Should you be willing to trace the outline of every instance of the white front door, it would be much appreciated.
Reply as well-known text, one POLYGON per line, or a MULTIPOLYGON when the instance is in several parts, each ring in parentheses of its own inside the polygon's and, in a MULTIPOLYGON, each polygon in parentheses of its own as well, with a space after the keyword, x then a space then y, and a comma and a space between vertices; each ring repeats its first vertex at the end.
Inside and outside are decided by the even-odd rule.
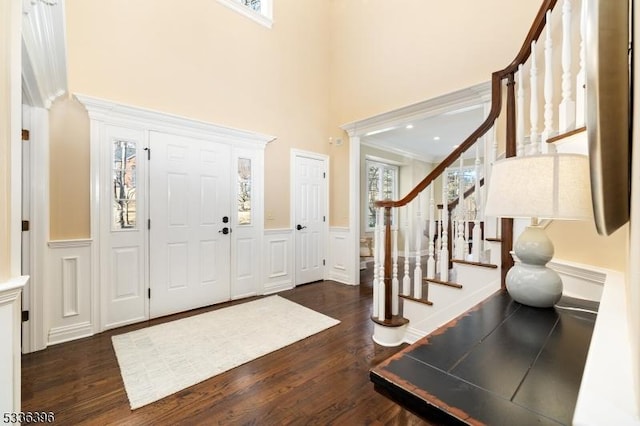
POLYGON ((297 153, 294 160, 294 213, 295 253, 296 272, 295 281, 296 285, 322 280, 324 273, 324 248, 326 216, 326 162, 323 158, 297 153))
POLYGON ((225 301, 230 299, 230 243, 231 239, 230 206, 230 168, 231 150, 228 145, 188 137, 156 132, 150 132, 151 163, 150 167, 150 214, 151 222, 149 235, 150 253, 150 317, 157 317, 225 301))

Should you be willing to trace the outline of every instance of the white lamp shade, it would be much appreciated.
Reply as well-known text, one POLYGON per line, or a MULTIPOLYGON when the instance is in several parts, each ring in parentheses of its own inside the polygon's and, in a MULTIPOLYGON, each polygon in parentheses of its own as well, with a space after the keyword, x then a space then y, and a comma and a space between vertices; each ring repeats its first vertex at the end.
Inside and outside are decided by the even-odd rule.
POLYGON ((497 161, 492 168, 484 215, 497 217, 562 219, 587 220, 593 217, 592 209, 588 157, 576 154, 545 154, 520 157, 513 157, 497 161))

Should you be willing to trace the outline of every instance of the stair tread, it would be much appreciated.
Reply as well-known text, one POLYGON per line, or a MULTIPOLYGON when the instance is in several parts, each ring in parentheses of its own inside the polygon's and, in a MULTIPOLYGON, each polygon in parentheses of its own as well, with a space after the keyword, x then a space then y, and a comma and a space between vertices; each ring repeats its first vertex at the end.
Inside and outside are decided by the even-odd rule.
POLYGON ((437 284, 445 285, 451 287, 458 288, 462 288, 464 287, 460 284, 453 282, 447 281, 443 281, 438 279, 432 278, 424 278, 424 282, 425 281, 437 284))
POLYGON ((586 131, 586 127, 584 125, 583 127, 577 128, 560 134, 552 137, 548 138, 546 142, 549 143, 554 143, 569 137, 586 131))
POLYGON ((433 302, 426 299, 421 299, 415 298, 411 296, 407 295, 400 295, 400 297, 405 299, 420 303, 425 304, 431 306, 433 305, 433 302))
POLYGON ((461 264, 465 264, 483 267, 495 269, 498 268, 498 265, 488 263, 469 261, 457 259, 452 259, 452 262, 461 264))
POLYGON ((484 239, 486 240, 484 241, 495 242, 502 242, 502 239, 500 238, 493 238, 489 237, 484 239))
POLYGON ((389 327, 399 327, 409 323, 409 320, 399 315, 395 315, 389 320, 385 320, 383 321, 376 317, 371 317, 372 321, 380 325, 386 326, 389 327))

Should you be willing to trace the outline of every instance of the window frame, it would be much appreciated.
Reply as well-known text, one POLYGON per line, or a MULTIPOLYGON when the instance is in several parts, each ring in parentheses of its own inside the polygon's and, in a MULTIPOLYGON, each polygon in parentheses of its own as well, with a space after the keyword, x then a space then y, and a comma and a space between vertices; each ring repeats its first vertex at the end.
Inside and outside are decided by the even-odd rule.
MULTIPOLYGON (((382 189, 383 185, 382 181, 385 169, 393 171, 392 193, 391 198, 398 199, 399 187, 400 168, 397 164, 388 163, 380 160, 368 159, 365 159, 365 165, 366 205, 364 210, 365 212, 365 232, 375 232, 375 226, 370 226, 371 212, 371 201, 370 203, 371 196, 369 176, 369 171, 372 166, 377 166, 380 171, 378 180, 379 188, 382 189)), ((395 213, 395 208, 392 214, 392 226, 396 224, 395 213)))
POLYGON ((243 4, 238 0, 217 0, 218 2, 235 11, 264 26, 271 29, 273 24, 273 0, 261 0, 261 11, 258 12, 243 4))

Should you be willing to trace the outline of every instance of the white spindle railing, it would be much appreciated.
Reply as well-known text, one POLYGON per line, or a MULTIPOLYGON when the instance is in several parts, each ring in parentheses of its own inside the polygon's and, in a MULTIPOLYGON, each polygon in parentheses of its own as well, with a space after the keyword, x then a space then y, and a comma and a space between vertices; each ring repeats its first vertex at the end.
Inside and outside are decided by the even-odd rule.
POLYGON ((448 183, 447 178, 448 170, 446 169, 442 176, 442 200, 443 204, 442 215, 442 233, 440 257, 440 280, 444 281, 448 281, 449 265, 448 235, 448 224, 449 220, 448 203, 448 183))
POLYGON ((422 298, 422 282, 421 253, 421 247, 423 231, 423 227, 421 209, 421 195, 416 198, 417 211, 416 214, 416 261, 414 272, 414 297, 418 299, 422 298))
POLYGON ((533 153, 539 153, 538 134, 538 71, 535 51, 536 43, 534 40, 531 45, 531 49, 530 80, 530 135, 529 134, 531 151, 533 153))
POLYGON ((562 99, 559 109, 559 132, 566 132, 570 130, 575 126, 576 118, 576 105, 572 98, 572 78, 571 74, 572 58, 571 28, 572 12, 571 0, 564 0, 562 10, 562 78, 562 99))
POLYGON ((554 113, 553 96, 554 89, 553 78, 553 44, 551 18, 551 10, 546 13, 546 20, 544 49, 545 67, 543 94, 544 92, 544 128, 541 136, 539 152, 547 152, 549 148, 549 144, 547 144, 547 139, 553 134, 553 117, 554 113))
MULTIPOLYGON (((419 299, 423 298, 422 241, 425 236, 425 222, 428 242, 425 274, 427 279, 449 280, 450 255, 457 259, 482 262, 484 245, 482 239, 484 189, 480 183, 481 175, 488 179, 491 165, 498 157, 498 145, 495 126, 484 135, 482 153, 478 142, 475 154, 475 175, 473 199, 464 200, 464 160, 460 154, 458 168, 458 206, 451 212, 448 206, 448 168, 442 174, 442 209, 436 214, 435 186, 432 182, 415 201, 413 218, 406 207, 402 230, 404 235, 404 270, 400 285, 398 266, 398 243, 400 232, 398 226, 392 229, 392 271, 385 271, 385 229, 384 209, 378 207, 376 214, 373 286, 373 316, 384 322, 387 306, 391 307, 392 315, 399 315, 399 294, 419 299), (391 291, 385 292, 385 273, 391 275, 391 291), (415 252, 411 250, 411 238, 415 238, 415 252), (384 299, 390 292, 392 299, 390 304, 384 299), (449 240, 454 244, 450 254, 449 240), (475 210, 469 203, 475 200, 475 210), (421 201, 426 197, 428 201, 423 205, 421 201), (415 260, 415 265, 411 265, 412 256, 415 260)), ((516 74, 516 130, 516 156, 547 152, 547 140, 557 133, 564 133, 584 124, 585 93, 584 89, 585 73, 585 1, 578 3, 574 0, 562 0, 561 5, 554 13, 561 14, 561 37, 552 33, 552 12, 546 12, 546 25, 539 44, 537 40, 531 42, 531 53, 527 65, 519 65, 516 74), (572 71, 572 55, 577 47, 572 45, 572 14, 580 4, 579 71, 573 76, 572 71), (544 104, 539 105, 539 65, 544 73, 543 89, 544 104), (559 49, 561 62, 554 65, 554 49, 559 49), (561 93, 554 93, 554 81, 561 81, 561 93), (527 107, 527 95, 529 122, 528 137, 525 128, 527 107), (542 132, 539 128, 540 112, 543 118, 542 132), (526 87, 525 76, 527 70, 529 87, 526 87), (557 113, 557 127, 553 119, 557 113), (538 59, 544 60, 544 64, 538 64, 538 59), (573 85, 575 80, 575 102, 573 85)), ((395 216, 399 217, 401 213, 397 210, 395 216)), ((499 237, 497 228, 493 234, 499 237)), ((485 112, 490 112, 487 104, 485 112)))
POLYGON ((429 185, 429 219, 428 236, 429 242, 427 266, 427 278, 431 279, 435 278, 436 271, 435 254, 435 245, 434 241, 435 235, 435 209, 434 188, 434 184, 429 185))

